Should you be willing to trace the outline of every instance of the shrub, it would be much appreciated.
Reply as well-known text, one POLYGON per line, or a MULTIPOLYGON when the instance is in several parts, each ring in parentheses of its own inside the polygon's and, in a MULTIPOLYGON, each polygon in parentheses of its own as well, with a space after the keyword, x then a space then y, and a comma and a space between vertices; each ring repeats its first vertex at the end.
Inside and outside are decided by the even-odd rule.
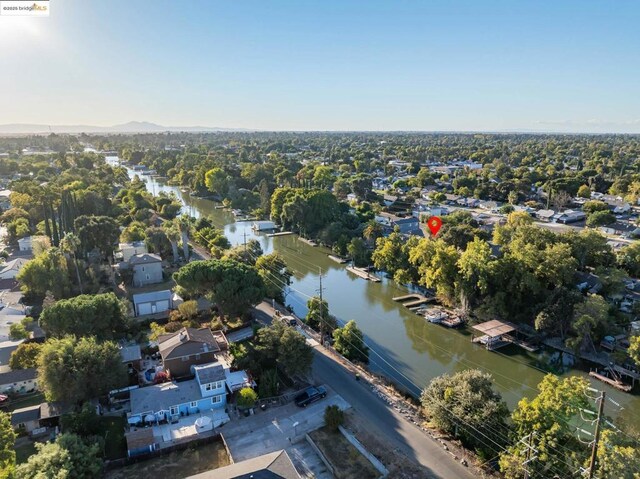
POLYGON ((342 410, 336 405, 331 405, 326 407, 325 411, 324 416, 325 425, 332 431, 338 431, 339 426, 343 425, 344 421, 344 414, 342 410))
POLYGON ((245 408, 250 408, 254 406, 258 398, 257 393, 252 389, 247 387, 240 390, 237 397, 237 403, 238 407, 245 408))

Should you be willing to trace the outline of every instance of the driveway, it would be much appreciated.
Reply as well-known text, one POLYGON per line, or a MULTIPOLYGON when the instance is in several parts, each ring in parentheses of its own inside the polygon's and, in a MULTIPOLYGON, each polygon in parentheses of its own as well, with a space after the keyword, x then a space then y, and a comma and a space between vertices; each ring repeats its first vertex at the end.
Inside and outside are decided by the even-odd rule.
POLYGON ((329 387, 327 387, 328 396, 304 408, 299 408, 292 403, 282 406, 256 412, 253 416, 245 417, 236 417, 229 423, 217 429, 224 437, 234 461, 238 462, 272 452, 285 449, 303 478, 329 479, 333 477, 328 471, 320 459, 304 439, 306 434, 324 425, 324 412, 326 407, 330 405, 337 405, 343 410, 349 408, 349 404, 329 387))

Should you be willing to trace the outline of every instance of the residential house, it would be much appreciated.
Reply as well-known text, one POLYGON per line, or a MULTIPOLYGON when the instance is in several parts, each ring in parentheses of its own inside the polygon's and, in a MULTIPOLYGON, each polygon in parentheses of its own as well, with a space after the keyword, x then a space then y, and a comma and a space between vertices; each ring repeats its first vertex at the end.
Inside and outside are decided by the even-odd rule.
POLYGON ((554 210, 544 209, 540 209, 535 212, 535 217, 543 221, 551 221, 553 217, 554 217, 556 213, 554 210))
POLYGON ((58 402, 49 403, 45 402, 40 404, 15 410, 12 414, 11 421, 15 430, 23 429, 32 436, 34 436, 46 433, 49 429, 59 427, 60 419, 62 415, 72 411, 72 406, 58 402))
POLYGON ((11 393, 16 394, 26 394, 37 390, 37 370, 34 368, 27 368, 29 369, 11 370, 0 374, 0 393, 3 394, 11 393))
POLYGON ((398 199, 398 197, 397 196, 385 194, 383 197, 383 202, 386 207, 389 207, 396 203, 396 202, 398 199))
POLYGON ((31 252, 32 250, 32 236, 22 238, 18 239, 18 244, 20 253, 21 252, 31 252))
POLYGON ((158 339, 159 352, 163 360, 164 367, 174 379, 193 375, 191 366, 205 364, 216 361, 216 355, 228 350, 228 342, 222 331, 213 332, 208 328, 183 328, 175 333, 162 335, 158 339))
POLYGON ((11 355, 18 347, 18 346, 24 342, 24 340, 18 340, 16 341, 12 340, 8 340, 6 341, 0 342, 0 373, 8 372, 12 370, 9 366, 9 363, 11 355))
POLYGON ((576 272, 576 287, 582 292, 587 292, 591 294, 596 294, 602 289, 603 285, 599 277, 591 273, 580 272, 576 272))
POLYGON ((19 257, 8 262, 4 265, 0 271, 0 279, 15 279, 18 273, 22 268, 28 261, 28 259, 21 257, 19 257))
POLYGON ((11 414, 11 423, 13 428, 17 431, 23 431, 31 435, 40 428, 40 405, 36 405, 14 410, 11 414))
POLYGON ((145 293, 134 294, 133 297, 134 312, 135 316, 140 316, 167 312, 174 308, 174 294, 169 290, 164 290, 160 291, 157 291, 145 293))
POLYGON ((140 287, 152 284, 161 283, 163 279, 162 260, 160 256, 156 254, 136 254, 132 256, 129 261, 129 266, 133 272, 133 285, 136 287, 140 287))
POLYGON ((587 216, 583 211, 571 210, 566 210, 561 213, 556 213, 553 217, 554 221, 558 223, 567 224, 578 222, 585 220, 587 216))
POLYGON ((132 256, 136 255, 140 255, 147 254, 148 252, 146 245, 144 241, 136 241, 138 242, 126 243, 119 243, 119 249, 122 256, 122 261, 129 262, 132 256))
POLYGON ((387 230, 391 231, 397 226, 402 234, 420 234, 421 232, 419 225, 419 219, 414 216, 404 217, 400 217, 390 213, 382 212, 375 216, 375 221, 385 226, 387 230))
POLYGON ((280 450, 223 467, 211 470, 188 477, 187 479, 243 479, 253 478, 257 479, 261 478, 266 479, 302 479, 294 466, 290 458, 285 450, 280 450))
MULTIPOLYGON (((168 382, 130 390, 130 397, 131 411, 128 415, 128 424, 133 425, 145 424, 152 425, 162 422, 175 423, 183 417, 197 415, 215 409, 224 409, 226 405, 226 392, 224 380, 224 372, 221 365, 220 369, 221 381, 221 388, 205 390, 196 379, 179 382, 168 382)), ((225 422, 223 415, 217 416, 219 423, 225 422)), ((213 386, 217 385, 218 381, 212 380, 213 386)))

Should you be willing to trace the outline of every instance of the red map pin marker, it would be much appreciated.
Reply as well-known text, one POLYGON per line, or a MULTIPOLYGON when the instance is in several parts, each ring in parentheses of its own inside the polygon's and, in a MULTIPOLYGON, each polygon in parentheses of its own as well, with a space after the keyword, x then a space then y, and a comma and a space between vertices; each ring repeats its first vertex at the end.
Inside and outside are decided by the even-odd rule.
POLYGON ((440 229, 442 225, 442 221, 439 217, 435 216, 433 216, 428 219, 427 224, 427 225, 431 232, 433 236, 437 235, 437 234, 440 229))

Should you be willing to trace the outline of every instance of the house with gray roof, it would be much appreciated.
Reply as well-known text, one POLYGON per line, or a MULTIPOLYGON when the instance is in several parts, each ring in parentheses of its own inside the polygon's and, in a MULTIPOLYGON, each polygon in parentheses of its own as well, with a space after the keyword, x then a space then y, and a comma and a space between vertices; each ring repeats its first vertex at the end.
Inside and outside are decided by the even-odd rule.
POLYGON ((161 421, 171 422, 185 416, 196 414, 213 409, 220 409, 226 406, 227 391, 225 381, 225 368, 218 362, 194 367, 196 378, 192 380, 177 382, 168 382, 131 390, 130 397, 131 411, 128 415, 129 424, 136 425, 144 423, 149 424, 155 424, 161 421))
POLYGON ((133 273, 133 287, 141 287, 146 285, 159 283, 163 282, 162 258, 156 254, 143 253, 132 255, 128 262, 129 266, 133 273))
POLYGON ((0 393, 5 394, 9 393, 18 394, 26 394, 37 390, 37 370, 34 368, 27 368, 29 369, 11 370, 0 374, 0 393))
POLYGON ((187 479, 246 479, 250 478, 259 479, 300 479, 301 477, 294 466, 290 458, 285 450, 280 450, 250 459, 188 477, 187 479))

